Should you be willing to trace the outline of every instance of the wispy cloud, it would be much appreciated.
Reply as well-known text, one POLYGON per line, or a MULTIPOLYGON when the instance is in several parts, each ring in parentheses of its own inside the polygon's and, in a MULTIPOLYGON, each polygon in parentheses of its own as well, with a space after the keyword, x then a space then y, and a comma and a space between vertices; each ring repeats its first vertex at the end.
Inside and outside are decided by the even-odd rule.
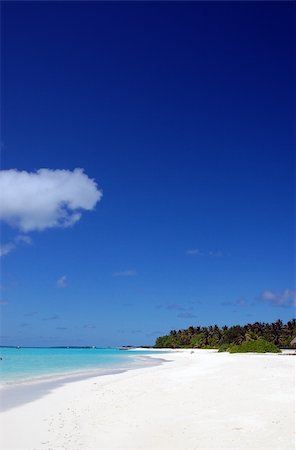
POLYGON ((82 169, 78 168, 72 171, 68 170, 59 170, 41 169, 36 172, 19 171, 15 169, 0 171, 0 200, 1 206, 0 215, 0 219, 9 224, 25 232, 36 230, 40 231, 47 228, 60 227, 68 227, 73 225, 81 219, 81 210, 94 210, 96 203, 102 198, 102 191, 98 189, 96 182, 85 174, 82 169))
POLYGON ((57 330, 67 330, 67 327, 56 327, 57 330))
POLYGON ((216 250, 214 251, 209 251, 208 254, 210 257, 220 257, 224 256, 223 252, 220 250, 216 250))
POLYGON ((29 245, 32 244, 32 240, 29 236, 23 235, 17 235, 13 240, 7 243, 0 245, 0 256, 2 257, 7 255, 16 249, 19 244, 25 244, 29 245))
POLYGON ((236 306, 243 307, 248 305, 248 302, 246 298, 242 296, 239 297, 239 298, 233 301, 227 301, 221 302, 221 305, 224 306, 236 306))
POLYGON ((197 316, 191 312, 189 311, 185 312, 180 312, 177 316, 178 318, 182 318, 186 319, 191 318, 196 318, 197 316))
POLYGON ((26 317, 33 317, 37 315, 38 314, 37 311, 34 311, 26 313, 23 315, 26 317))
POLYGON ((241 296, 240 298, 236 300, 236 304, 239 306, 243 307, 247 305, 247 301, 245 297, 241 296))
POLYGON ((67 276, 65 275, 61 276, 56 282, 56 286, 59 288, 66 288, 67 286, 67 276))
POLYGON ((262 300, 270 303, 271 305, 279 307, 283 307, 296 306, 296 290, 290 289, 286 289, 281 292, 279 292, 272 290, 265 290, 261 293, 260 298, 262 300))
POLYGON ((195 256, 202 256, 205 254, 198 249, 190 249, 186 251, 187 256, 188 255, 195 256))
POLYGON ((214 257, 216 258, 224 256, 224 253, 220 250, 211 250, 203 251, 197 248, 193 248, 186 251, 186 255, 191 256, 197 256, 214 257))
POLYGON ((10 243, 2 244, 0 247, 0 256, 2 257, 7 255, 14 250, 15 250, 16 246, 13 242, 8 242, 10 243))
POLYGON ((194 308, 190 307, 175 303, 171 303, 173 304, 167 304, 165 307, 165 309, 170 310, 184 311, 188 311, 193 309, 194 308))
POLYGON ((84 327, 82 328, 89 329, 95 329, 96 327, 96 325, 92 324, 86 324, 82 326, 84 327))
POLYGON ((18 243, 24 243, 28 245, 31 245, 32 243, 32 238, 30 236, 26 235, 17 235, 15 238, 15 242, 18 243))
POLYGON ((137 272, 134 270, 127 270, 123 271, 115 272, 111 275, 114 277, 132 277, 137 276, 137 272))
POLYGON ((168 304, 159 304, 155 306, 157 310, 158 309, 172 310, 179 311, 192 311, 193 309, 193 307, 177 303, 170 303, 168 304))
POLYGON ((45 317, 40 320, 47 321, 55 320, 59 319, 59 316, 58 315, 54 315, 46 317, 45 317))
POLYGON ((187 319, 191 318, 195 318, 197 317, 194 313, 194 308, 195 307, 184 304, 174 303, 169 303, 171 304, 166 304, 160 305, 162 304, 156 305, 157 310, 158 309, 163 309, 167 311, 173 311, 179 313, 175 316, 178 318, 187 319))

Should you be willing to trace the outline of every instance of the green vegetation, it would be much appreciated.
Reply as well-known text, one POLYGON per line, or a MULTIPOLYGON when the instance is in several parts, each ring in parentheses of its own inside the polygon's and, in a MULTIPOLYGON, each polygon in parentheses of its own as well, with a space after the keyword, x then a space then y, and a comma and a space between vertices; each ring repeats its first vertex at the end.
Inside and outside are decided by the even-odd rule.
POLYGON ((252 324, 240 325, 218 327, 217 325, 207 327, 193 326, 183 330, 172 330, 169 335, 161 336, 156 339, 155 348, 210 348, 219 349, 219 351, 240 352, 278 352, 280 348, 291 348, 291 341, 296 335, 296 319, 292 319, 285 324, 280 319, 273 323, 268 323, 256 322, 252 324))
POLYGON ((271 342, 269 342, 262 338, 259 338, 259 339, 247 341, 237 345, 238 344, 231 344, 227 350, 231 353, 244 353, 248 352, 265 353, 267 352, 276 353, 280 352, 279 348, 274 344, 271 342))
POLYGON ((220 346, 218 351, 220 352, 224 352, 228 351, 229 345, 228 343, 225 343, 220 346))

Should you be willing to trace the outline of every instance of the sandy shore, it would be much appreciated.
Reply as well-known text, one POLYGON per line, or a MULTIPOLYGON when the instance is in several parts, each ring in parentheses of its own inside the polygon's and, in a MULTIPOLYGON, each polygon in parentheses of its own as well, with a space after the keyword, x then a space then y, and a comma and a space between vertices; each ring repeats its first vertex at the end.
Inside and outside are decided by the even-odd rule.
POLYGON ((295 357, 283 355, 265 355, 216 353, 204 350, 196 351, 192 355, 189 350, 163 355, 163 359, 170 360, 161 365, 72 382, 56 388, 45 395, 30 402, 12 408, 0 414, 1 449, 52 450, 100 449, 151 450, 191 450, 195 449, 210 450, 248 450, 263 449, 294 450, 294 391, 295 357))

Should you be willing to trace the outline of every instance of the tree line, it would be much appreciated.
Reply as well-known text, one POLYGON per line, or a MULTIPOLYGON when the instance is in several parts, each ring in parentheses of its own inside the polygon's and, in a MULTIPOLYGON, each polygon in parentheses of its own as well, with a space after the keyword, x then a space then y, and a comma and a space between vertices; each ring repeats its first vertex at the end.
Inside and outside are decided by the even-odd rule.
POLYGON ((157 348, 219 348, 223 347, 226 348, 229 344, 240 345, 247 342, 262 339, 274 345, 279 348, 288 348, 295 347, 290 343, 296 336, 296 319, 293 319, 284 324, 282 320, 278 320, 272 323, 257 322, 244 325, 225 326, 221 327, 217 325, 212 325, 207 327, 195 326, 191 326, 186 329, 178 330, 173 330, 167 335, 161 336, 156 339, 155 346, 157 348))

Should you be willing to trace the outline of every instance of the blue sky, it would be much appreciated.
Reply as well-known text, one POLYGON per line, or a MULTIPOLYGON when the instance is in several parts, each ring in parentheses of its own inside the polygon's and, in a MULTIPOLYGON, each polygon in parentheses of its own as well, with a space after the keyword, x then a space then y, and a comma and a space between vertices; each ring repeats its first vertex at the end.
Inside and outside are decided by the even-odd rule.
POLYGON ((191 325, 229 324, 290 319, 294 314, 295 291, 294 273, 293 82, 293 4, 286 2, 187 2, 110 2, 2 2, 2 146, 1 150, 2 224, 1 294, 2 344, 31 345, 107 345, 152 344, 158 335, 191 325))

